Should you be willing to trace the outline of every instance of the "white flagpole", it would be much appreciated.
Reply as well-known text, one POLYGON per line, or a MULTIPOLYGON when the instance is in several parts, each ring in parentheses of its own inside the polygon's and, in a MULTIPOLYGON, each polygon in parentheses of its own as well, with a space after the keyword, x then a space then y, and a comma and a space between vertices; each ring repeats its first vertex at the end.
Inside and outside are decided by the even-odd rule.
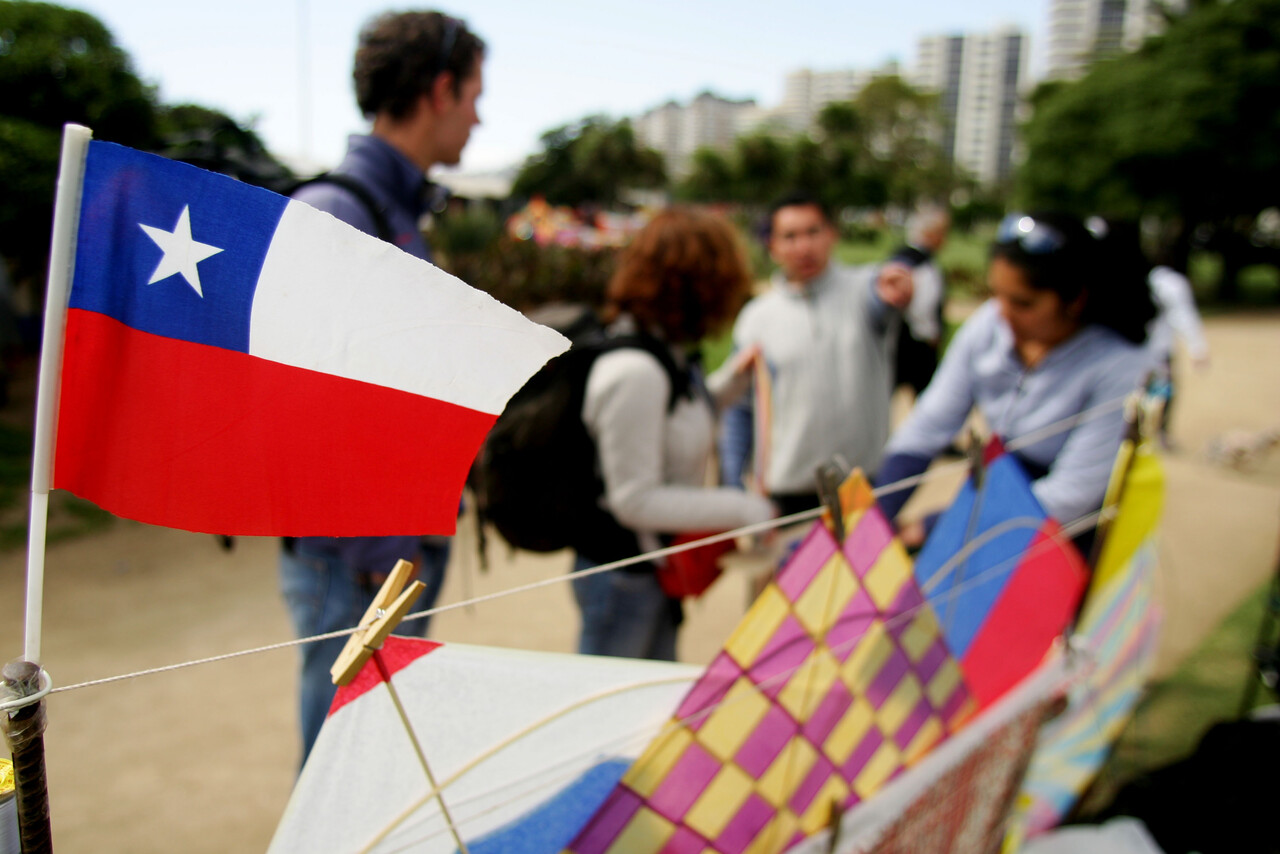
POLYGON ((41 656, 42 616, 48 501, 51 486, 53 439, 60 382, 66 314, 72 277, 86 155, 92 132, 83 126, 68 123, 64 128, 59 174, 56 191, 36 406, 32 468, 32 482, 28 544, 24 660, 38 664, 41 656))

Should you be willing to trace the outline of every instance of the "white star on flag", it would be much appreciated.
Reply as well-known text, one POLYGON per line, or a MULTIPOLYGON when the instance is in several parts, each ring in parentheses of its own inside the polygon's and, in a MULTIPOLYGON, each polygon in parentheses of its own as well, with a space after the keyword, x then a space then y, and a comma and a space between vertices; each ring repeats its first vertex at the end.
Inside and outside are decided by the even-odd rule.
POLYGON ((171 233, 153 226, 138 224, 164 253, 147 284, 153 284, 176 274, 181 274, 199 296, 203 297, 197 264, 213 255, 222 252, 221 248, 195 241, 191 235, 189 207, 185 205, 171 233))

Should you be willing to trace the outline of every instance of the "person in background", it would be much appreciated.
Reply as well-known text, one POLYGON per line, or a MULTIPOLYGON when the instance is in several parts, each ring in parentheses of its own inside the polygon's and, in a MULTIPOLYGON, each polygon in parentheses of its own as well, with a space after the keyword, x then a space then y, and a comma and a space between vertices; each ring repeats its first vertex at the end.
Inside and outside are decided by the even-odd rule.
MULTIPOLYGON (((735 489, 705 486, 714 443, 714 414, 695 359, 700 340, 727 325, 746 296, 751 278, 736 232, 726 220, 709 213, 675 207, 656 215, 624 250, 608 286, 605 319, 609 335, 648 335, 665 345, 678 372, 674 406, 670 372, 654 354, 639 347, 621 347, 599 354, 588 373, 581 417, 594 444, 604 485, 603 506, 625 528, 635 533, 641 553, 661 547, 665 536, 693 531, 728 530, 773 518, 776 509, 764 498, 735 489)), ((680 604, 663 593, 651 564, 573 579, 572 589, 582 617, 579 653, 675 661, 680 604)), ((577 555, 575 570, 598 565, 589 555, 577 555)))
POLYGON ((903 312, 903 325, 899 332, 895 353, 895 387, 905 386, 918 396, 928 384, 937 368, 944 329, 946 281, 936 256, 945 244, 951 225, 950 215, 945 208, 934 205, 922 205, 908 219, 906 225, 906 244, 893 252, 889 260, 911 267, 913 290, 911 301, 903 312))
POLYGON ((738 317, 733 330, 734 356, 708 379, 717 396, 735 403, 725 414, 720 444, 721 482, 739 488, 755 443, 750 374, 739 367, 750 354, 761 353, 772 376, 772 435, 763 482, 784 516, 819 506, 814 470, 833 459, 874 472, 889 430, 892 373, 890 345, 901 311, 912 299, 911 271, 901 263, 851 268, 831 260, 839 236, 824 204, 808 194, 794 193, 775 201, 770 210, 769 252, 779 267, 770 290, 748 302, 738 317))
POLYGON ((1149 347, 1164 385, 1165 402, 1161 412, 1158 430, 1159 441, 1167 451, 1174 447, 1169 435, 1170 416, 1177 390, 1173 354, 1175 338, 1187 352, 1193 366, 1200 371, 1208 370, 1210 363, 1210 353, 1190 281, 1185 275, 1165 263, 1157 263, 1149 272, 1148 281, 1158 312, 1150 331, 1149 347))
MULTIPOLYGON (((1144 278, 1128 265, 1110 262, 1100 243, 1078 219, 1054 212, 1009 215, 1000 223, 986 274, 993 297, 976 310, 954 336, 938 370, 909 417, 891 437, 875 486, 884 486, 924 471, 937 453, 946 448, 976 406, 993 433, 1007 441, 1061 424, 1066 428, 1013 452, 1033 480, 1032 490, 1048 514, 1066 526, 1100 509, 1124 431, 1121 401, 1138 387, 1149 369, 1150 356, 1142 345, 1154 310, 1144 278), (1072 425, 1069 419, 1088 415, 1072 425)), ((899 490, 880 496, 880 505, 888 517, 895 518, 912 491, 899 490)), ((902 538, 908 546, 919 546, 926 533, 923 521, 900 525, 902 538)), ((1091 527, 1077 542, 1087 556, 1091 527)))
MULTIPOLYGON (((476 103, 481 94, 485 44, 460 20, 431 10, 384 14, 371 20, 360 32, 353 72, 358 106, 372 124, 370 133, 350 137, 347 154, 334 173, 364 191, 376 205, 372 211, 356 191, 339 183, 319 182, 303 185, 293 197, 329 213, 367 233, 383 237, 414 256, 433 260, 418 223, 431 202, 426 172, 435 164, 457 165, 472 128, 479 123, 476 103)), ((430 609, 442 585, 450 548, 447 537, 370 536, 366 537, 305 537, 285 539, 280 559, 280 585, 297 636, 306 637, 355 627, 398 558, 412 562, 427 588, 412 610, 430 609)), ((345 636, 301 645, 300 720, 304 763, 335 695, 328 670, 346 642, 345 636)), ((402 632, 426 634, 426 620, 404 622, 402 632)))
POLYGON ((1168 429, 1175 392, 1174 357, 1175 340, 1181 344, 1196 370, 1206 370, 1209 364, 1209 350, 1190 281, 1163 258, 1152 266, 1143 250, 1140 230, 1137 224, 1131 221, 1090 217, 1086 224, 1119 259, 1127 259, 1146 278, 1157 313, 1149 327, 1147 345, 1157 377, 1156 392, 1165 398, 1158 426, 1158 439, 1165 450, 1172 447, 1168 429))

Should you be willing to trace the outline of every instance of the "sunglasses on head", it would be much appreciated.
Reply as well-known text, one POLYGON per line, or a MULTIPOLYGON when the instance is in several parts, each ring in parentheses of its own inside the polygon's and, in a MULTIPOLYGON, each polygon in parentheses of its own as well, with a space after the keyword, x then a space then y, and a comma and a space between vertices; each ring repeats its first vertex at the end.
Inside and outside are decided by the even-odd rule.
POLYGON ((1066 236, 1055 227, 1022 213, 1014 213, 1005 217, 999 224, 996 235, 996 242, 1002 244, 1016 244, 1025 252, 1031 255, 1041 255, 1055 252, 1063 248, 1067 242, 1066 236))
POLYGON ((443 30, 436 68, 432 78, 433 79, 445 71, 456 43, 459 31, 462 25, 459 19, 448 16, 442 16, 442 22, 443 30))

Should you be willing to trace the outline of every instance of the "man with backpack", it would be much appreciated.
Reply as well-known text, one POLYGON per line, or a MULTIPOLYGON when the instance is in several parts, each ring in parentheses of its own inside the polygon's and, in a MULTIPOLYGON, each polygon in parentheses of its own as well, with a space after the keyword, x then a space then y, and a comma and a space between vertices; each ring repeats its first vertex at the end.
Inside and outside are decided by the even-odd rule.
MULTIPOLYGON (((479 123, 475 102, 481 93, 485 44, 460 20, 431 10, 384 14, 371 20, 361 31, 353 71, 358 106, 372 123, 370 134, 351 136, 346 156, 333 172, 299 186, 294 197, 430 262, 433 258, 418 223, 433 202, 427 171, 435 164, 457 165, 472 128, 479 123)), ((280 564, 281 587, 297 636, 306 637, 355 627, 398 558, 413 562, 427 588, 412 610, 431 608, 441 587, 449 554, 449 538, 409 536, 287 538, 283 543, 280 564)), ((335 694, 328 670, 347 640, 344 636, 301 646, 300 718, 304 763, 335 694)), ((425 633, 426 620, 404 623, 404 630, 425 633)))

